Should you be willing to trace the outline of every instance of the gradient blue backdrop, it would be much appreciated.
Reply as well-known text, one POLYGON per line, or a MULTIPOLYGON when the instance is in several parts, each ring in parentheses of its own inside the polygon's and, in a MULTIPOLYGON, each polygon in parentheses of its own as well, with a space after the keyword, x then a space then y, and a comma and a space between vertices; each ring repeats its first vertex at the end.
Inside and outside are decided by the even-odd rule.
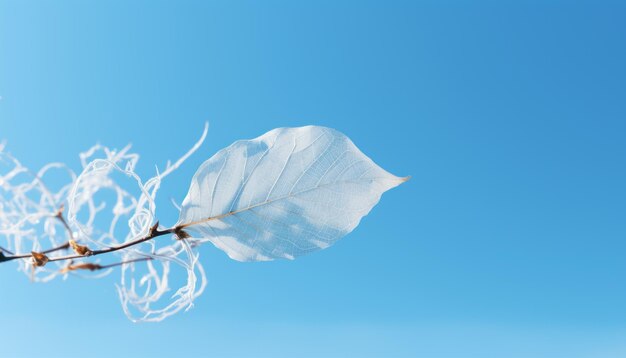
POLYGON ((290 262, 239 264, 212 247, 204 247, 201 257, 209 276, 209 287, 193 309, 159 324, 131 324, 122 313, 113 287, 118 275, 99 281, 72 280, 33 285, 10 264, 0 266, 0 357, 96 357, 169 356, 204 357, 626 357, 626 5, 618 1, 306 1, 0 1, 0 7, 0 137, 8 141, 8 150, 33 169, 51 161, 64 161, 78 169, 78 153, 97 142, 119 148, 130 142, 141 155, 140 172, 146 175, 184 152, 199 135, 204 121, 212 122, 207 144, 161 189, 162 222, 172 224, 176 218, 168 203, 170 195, 180 201, 197 166, 216 151, 238 139, 255 137, 275 127, 315 124, 339 128, 380 165, 397 175, 413 175, 411 182, 389 192, 356 231, 330 249, 290 262))

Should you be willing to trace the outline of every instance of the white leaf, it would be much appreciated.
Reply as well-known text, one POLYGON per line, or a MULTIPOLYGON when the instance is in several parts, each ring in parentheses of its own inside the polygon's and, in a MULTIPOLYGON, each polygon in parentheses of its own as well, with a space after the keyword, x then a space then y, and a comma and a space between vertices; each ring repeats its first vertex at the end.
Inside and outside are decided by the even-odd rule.
POLYGON ((233 259, 241 261, 261 261, 282 258, 291 258, 328 247, 354 229, 378 202, 382 193, 409 179, 396 177, 382 169, 366 156, 343 134, 333 129, 315 126, 306 127, 275 129, 255 139, 238 141, 218 153, 201 165, 194 177, 189 191, 183 203, 178 225, 194 237, 204 241, 209 241, 224 251, 233 259))

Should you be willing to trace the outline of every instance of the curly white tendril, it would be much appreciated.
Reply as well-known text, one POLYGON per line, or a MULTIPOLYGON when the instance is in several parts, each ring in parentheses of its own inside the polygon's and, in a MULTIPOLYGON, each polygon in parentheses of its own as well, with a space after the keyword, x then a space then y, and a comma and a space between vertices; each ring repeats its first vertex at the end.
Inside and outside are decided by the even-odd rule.
MULTIPOLYGON (((130 145, 117 152, 99 144, 80 154, 82 172, 77 175, 63 163, 50 163, 36 173, 32 172, 4 150, 4 144, 0 144, 0 241, 1 253, 12 255, 33 252, 50 252, 69 248, 62 243, 73 240, 94 250, 104 249, 146 237, 157 220, 155 199, 162 180, 180 166, 205 140, 208 129, 207 123, 201 137, 189 151, 173 164, 168 162, 165 170, 144 182, 134 170, 140 156, 130 152, 130 145), (63 183, 53 190, 47 180, 50 175, 59 182, 57 171, 63 174, 63 183), (66 220, 62 215, 63 206, 68 208, 66 220)), ((99 270, 68 270, 73 261, 54 261, 42 267, 34 267, 29 259, 18 260, 18 270, 24 272, 35 282, 47 282, 59 276, 77 275, 89 278, 99 278, 110 274, 115 266, 121 266, 121 282, 116 286, 124 312, 133 321, 159 321, 182 310, 192 307, 194 301, 206 288, 206 277, 193 244, 184 238, 171 240, 150 240, 94 259, 93 263, 99 270), (186 272, 186 283, 175 292, 169 301, 163 299, 170 290, 169 279, 173 264, 186 272), (113 264, 102 264, 101 259, 110 261, 112 257, 117 257, 113 264)))

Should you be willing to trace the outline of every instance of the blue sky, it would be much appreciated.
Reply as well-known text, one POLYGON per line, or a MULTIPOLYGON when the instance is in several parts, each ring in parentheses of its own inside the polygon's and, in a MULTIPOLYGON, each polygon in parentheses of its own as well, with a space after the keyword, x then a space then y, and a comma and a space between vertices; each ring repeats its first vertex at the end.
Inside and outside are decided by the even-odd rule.
POLYGON ((315 124, 340 129, 381 166, 398 176, 412 175, 411 181, 389 192, 355 231, 330 249, 290 262, 238 263, 211 246, 201 250, 210 285, 192 310, 157 324, 132 324, 124 317, 113 287, 118 275, 96 281, 74 279, 41 285, 32 284, 10 264, 0 266, 0 355, 4 357, 116 356, 261 357, 626 357, 626 219, 626 88, 625 5, 617 1, 444 1, 262 1, 0 1, 0 138, 7 140, 9 151, 33 169, 52 161, 63 161, 78 169, 78 154, 97 142, 119 148, 130 142, 141 157, 139 172, 147 176, 168 159, 178 158, 197 139, 206 120, 212 125, 202 149, 165 183, 159 199, 163 223, 175 223, 176 213, 167 205, 170 197, 182 200, 195 169, 216 151, 238 139, 255 137, 275 127, 315 124))

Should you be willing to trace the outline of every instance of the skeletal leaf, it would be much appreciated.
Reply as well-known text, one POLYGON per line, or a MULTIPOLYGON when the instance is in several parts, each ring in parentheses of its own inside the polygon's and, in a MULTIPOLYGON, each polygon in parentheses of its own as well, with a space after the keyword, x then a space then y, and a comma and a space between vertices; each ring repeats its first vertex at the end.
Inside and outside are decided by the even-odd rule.
POLYGON ((315 126, 275 129, 255 139, 239 141, 224 149, 202 164, 194 176, 188 193, 182 205, 178 226, 185 229, 192 238, 211 242, 237 261, 261 261, 283 258, 292 259, 301 255, 328 247, 353 230, 378 202, 382 193, 409 179, 394 176, 381 168, 365 155, 344 135, 333 129, 315 126))

